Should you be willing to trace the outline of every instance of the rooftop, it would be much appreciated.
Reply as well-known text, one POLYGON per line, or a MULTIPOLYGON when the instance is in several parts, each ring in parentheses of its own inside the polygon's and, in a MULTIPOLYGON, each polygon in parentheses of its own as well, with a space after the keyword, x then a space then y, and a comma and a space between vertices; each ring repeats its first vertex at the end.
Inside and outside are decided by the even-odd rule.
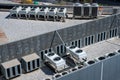
MULTIPOLYGON (((105 55, 105 54, 113 52, 119 49, 120 49, 120 38, 114 37, 116 38, 113 38, 99 42, 92 45, 87 46, 82 48, 83 50, 87 52, 88 58, 88 60, 94 59, 94 58, 105 55)), ((44 68, 41 68, 37 70, 26 74, 22 74, 22 75, 18 77, 13 79, 14 80, 44 80, 46 78, 51 78, 52 77, 54 73, 48 68, 46 67, 42 67, 44 68)))
MULTIPOLYGON (((65 28, 70 27, 74 25, 76 25, 84 23, 95 20, 97 19, 84 20, 70 19, 66 19, 66 22, 57 22, 49 21, 31 20, 21 19, 17 19, 7 18, 7 17, 9 14, 9 12, 0 12, 0 29, 2 29, 6 35, 7 39, 8 39, 8 43, 11 42, 17 41, 23 39, 28 38, 33 36, 37 36, 38 35, 43 34, 54 31, 56 30, 65 28)), ((104 16, 98 18, 102 18, 107 16, 109 15, 106 15, 104 16)))

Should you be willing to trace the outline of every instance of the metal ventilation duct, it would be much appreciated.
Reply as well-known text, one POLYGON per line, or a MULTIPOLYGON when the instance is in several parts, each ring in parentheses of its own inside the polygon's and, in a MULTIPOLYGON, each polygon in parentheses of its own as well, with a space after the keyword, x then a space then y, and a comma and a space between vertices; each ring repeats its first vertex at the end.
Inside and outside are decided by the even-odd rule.
POLYGON ((13 60, 9 61, 8 61, 1 64, 1 69, 3 70, 1 70, 6 79, 10 79, 14 77, 20 76, 22 73, 21 63, 16 59, 13 60))

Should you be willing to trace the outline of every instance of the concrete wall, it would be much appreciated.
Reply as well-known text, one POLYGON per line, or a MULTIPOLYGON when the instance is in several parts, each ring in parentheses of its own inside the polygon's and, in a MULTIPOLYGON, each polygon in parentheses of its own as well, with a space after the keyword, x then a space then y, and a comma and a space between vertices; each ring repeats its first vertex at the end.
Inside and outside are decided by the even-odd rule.
MULTIPOLYGON (((115 15, 96 20, 86 23, 78 25, 72 26, 68 28, 66 28, 59 30, 58 31, 65 43, 69 43, 74 40, 81 39, 82 39, 82 47, 85 46, 84 43, 84 38, 91 35, 92 35, 96 36, 94 37, 95 41, 95 42, 93 43, 98 42, 97 39, 97 34, 101 32, 105 32, 104 31, 107 33, 106 36, 108 40, 110 32, 109 34, 110 29, 117 28, 119 28, 119 37, 120 35, 120 25, 119 27, 120 23, 120 14, 119 14, 115 17, 115 15), (114 20, 115 19, 115 22, 114 20)), ((19 58, 25 55, 30 54, 34 52, 35 52, 39 55, 41 56, 41 55, 40 51, 50 48, 51 42, 53 38, 54 32, 49 32, 51 33, 48 33, 41 35, 33 37, 19 41, 6 44, 0 46, 0 63, 16 58, 19 58)), ((56 47, 55 46, 63 43, 61 41, 60 39, 57 34, 56 34, 54 39, 52 47, 56 47)))

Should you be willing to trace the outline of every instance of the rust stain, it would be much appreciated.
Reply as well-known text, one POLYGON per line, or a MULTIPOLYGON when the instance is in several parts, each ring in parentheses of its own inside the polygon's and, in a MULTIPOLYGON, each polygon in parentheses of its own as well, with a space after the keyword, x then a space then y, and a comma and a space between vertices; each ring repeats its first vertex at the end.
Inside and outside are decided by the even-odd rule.
POLYGON ((2 44, 8 42, 8 39, 6 35, 3 31, 4 30, 0 29, 0 44, 2 44))

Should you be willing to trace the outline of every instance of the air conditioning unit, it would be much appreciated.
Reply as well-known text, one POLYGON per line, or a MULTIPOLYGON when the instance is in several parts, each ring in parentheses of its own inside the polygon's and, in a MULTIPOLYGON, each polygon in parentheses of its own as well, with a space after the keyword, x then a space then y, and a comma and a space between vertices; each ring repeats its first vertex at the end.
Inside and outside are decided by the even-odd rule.
POLYGON ((48 61, 49 61, 55 58, 56 57, 58 57, 58 55, 53 52, 51 52, 44 54, 45 56, 45 60, 48 61))
POLYGON ((66 68, 67 66, 65 60, 63 59, 59 56, 53 52, 46 54, 45 55, 45 59, 46 57, 45 61, 50 63, 48 64, 50 65, 54 68, 56 72, 60 71, 66 68))
POLYGON ((98 9, 99 5, 97 3, 93 3, 91 6, 91 17, 93 18, 97 18, 98 14, 98 9))
POLYGON ((45 21, 46 19, 48 10, 50 9, 46 7, 47 8, 43 7, 38 11, 37 16, 38 14, 38 19, 42 19, 42 17, 45 21))
POLYGON ((83 17, 86 18, 90 18, 91 16, 91 5, 88 3, 84 3, 83 8, 83 17))
POLYGON ((82 18, 83 16, 83 4, 77 3, 75 5, 74 3, 73 14, 73 18, 78 17, 82 18))
POLYGON ((66 16, 67 12, 67 9, 65 8, 59 8, 57 12, 57 20, 63 19, 61 20, 65 21, 66 16))
POLYGON ((76 58, 76 61, 80 63, 81 62, 85 62, 87 60, 87 56, 86 52, 77 47, 73 46, 69 46, 71 47, 66 47, 68 51, 68 54, 69 52, 71 56, 72 55, 75 60, 76 58))
POLYGON ((28 13, 31 9, 31 7, 22 7, 21 11, 18 12, 20 13, 18 13, 20 18, 25 18, 23 17, 27 18, 28 13))
POLYGON ((16 59, 8 61, 7 62, 1 63, 1 70, 6 79, 10 79, 21 75, 22 73, 21 63, 16 59))
POLYGON ((40 66, 40 57, 35 53, 22 57, 21 61, 22 67, 25 71, 26 72, 30 72, 34 70, 39 68, 40 66))
POLYGON ((18 19, 18 15, 19 11, 23 8, 20 6, 18 7, 13 7, 10 11, 10 17, 13 17, 14 14, 18 19))
POLYGON ((52 17, 55 22, 55 19, 57 11, 57 8, 50 8, 47 14, 47 18, 49 21, 52 17))
POLYGON ((37 19, 37 13, 39 12, 40 8, 38 7, 35 7, 31 8, 31 9, 28 14, 30 19, 32 16, 36 18, 34 19, 37 19))

